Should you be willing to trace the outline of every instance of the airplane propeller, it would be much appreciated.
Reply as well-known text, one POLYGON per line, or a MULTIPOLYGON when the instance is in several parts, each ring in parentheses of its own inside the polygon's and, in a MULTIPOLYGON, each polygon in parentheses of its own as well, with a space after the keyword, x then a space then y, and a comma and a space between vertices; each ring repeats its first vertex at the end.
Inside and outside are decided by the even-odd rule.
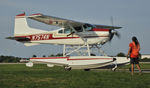
MULTIPOLYGON (((110 43, 111 41, 114 36, 114 35, 118 37, 119 39, 120 37, 120 33, 113 28, 111 30, 110 28, 109 35, 110 33, 109 39, 110 43)), ((113 19, 112 15, 110 19, 110 20, 113 27, 114 27, 113 19)))

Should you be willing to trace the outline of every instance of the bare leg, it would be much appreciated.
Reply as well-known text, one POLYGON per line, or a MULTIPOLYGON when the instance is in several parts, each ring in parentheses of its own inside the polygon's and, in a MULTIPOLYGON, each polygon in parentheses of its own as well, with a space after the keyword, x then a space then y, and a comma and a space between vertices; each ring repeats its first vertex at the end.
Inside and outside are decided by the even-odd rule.
POLYGON ((141 68, 140 68, 139 64, 136 64, 137 68, 138 68, 139 72, 141 72, 141 68))
POLYGON ((134 64, 131 64, 131 75, 133 75, 134 71, 134 64))

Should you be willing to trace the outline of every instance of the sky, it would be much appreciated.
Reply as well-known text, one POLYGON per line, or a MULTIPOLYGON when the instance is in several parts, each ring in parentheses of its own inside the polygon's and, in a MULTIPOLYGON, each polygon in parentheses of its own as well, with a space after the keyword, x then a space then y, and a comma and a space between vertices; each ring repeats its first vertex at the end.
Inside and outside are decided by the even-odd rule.
MULTIPOLYGON (((25 46, 21 43, 12 40, 8 40, 4 37, 13 36, 14 28, 14 21, 15 15, 25 12, 27 16, 28 15, 37 13, 41 13, 46 15, 58 17, 72 20, 94 24, 111 25, 110 18, 112 15, 114 20, 114 25, 124 27, 122 28, 117 31, 121 34, 121 38, 114 37, 111 43, 106 43, 108 44, 103 45, 102 49, 109 55, 115 55, 120 52, 127 54, 129 46, 129 44, 131 41, 132 36, 136 36, 137 37, 139 41, 141 46, 141 51, 139 51, 143 54, 150 54, 150 39, 149 41, 150 35, 150 27, 149 29, 150 21, 150 0, 0 0, 0 31, 1 29, 0 36, 0 55, 14 56, 19 57, 31 57, 34 55, 38 55, 36 56, 40 57, 44 55, 48 56, 52 54, 62 53, 63 46, 51 45, 40 45, 28 47, 25 46)), ((55 27, 38 22, 28 19, 28 23, 30 27, 46 30, 50 31, 56 29, 55 27)))

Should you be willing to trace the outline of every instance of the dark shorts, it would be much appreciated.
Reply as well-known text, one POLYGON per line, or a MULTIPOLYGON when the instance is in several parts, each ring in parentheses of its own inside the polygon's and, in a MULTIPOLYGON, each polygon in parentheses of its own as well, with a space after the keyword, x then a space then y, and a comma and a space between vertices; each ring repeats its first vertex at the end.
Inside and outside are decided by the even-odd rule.
POLYGON ((139 58, 138 57, 136 58, 130 58, 130 64, 139 64, 139 58))

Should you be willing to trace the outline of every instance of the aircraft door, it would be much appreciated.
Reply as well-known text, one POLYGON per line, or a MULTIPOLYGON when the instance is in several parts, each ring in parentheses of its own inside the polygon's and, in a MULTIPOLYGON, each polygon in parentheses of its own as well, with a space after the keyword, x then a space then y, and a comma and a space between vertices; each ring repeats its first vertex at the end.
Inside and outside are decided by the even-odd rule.
POLYGON ((78 26, 73 28, 78 32, 83 32, 83 27, 82 26, 78 26))
POLYGON ((67 36, 73 32, 73 30, 69 28, 65 28, 60 30, 59 30, 56 36, 55 34, 55 37, 67 37, 65 36, 69 37, 73 37, 73 35, 71 36, 67 36))

